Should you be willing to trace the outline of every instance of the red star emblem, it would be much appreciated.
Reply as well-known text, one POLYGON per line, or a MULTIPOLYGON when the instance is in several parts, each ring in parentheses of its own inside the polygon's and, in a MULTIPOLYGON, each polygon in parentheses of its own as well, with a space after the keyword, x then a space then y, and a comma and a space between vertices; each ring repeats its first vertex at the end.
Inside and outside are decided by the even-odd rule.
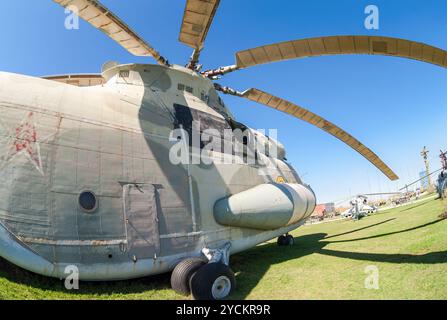
POLYGON ((22 121, 19 126, 12 130, 8 144, 9 144, 8 151, 4 158, 5 163, 3 167, 20 155, 24 155, 39 172, 44 175, 40 152, 40 146, 38 140, 38 135, 34 121, 34 112, 29 112, 22 121))

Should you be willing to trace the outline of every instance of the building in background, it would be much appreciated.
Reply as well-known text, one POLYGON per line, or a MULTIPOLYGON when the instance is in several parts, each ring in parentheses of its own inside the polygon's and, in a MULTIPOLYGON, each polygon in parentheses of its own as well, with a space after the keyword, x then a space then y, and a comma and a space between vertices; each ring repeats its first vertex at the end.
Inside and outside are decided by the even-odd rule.
POLYGON ((312 214, 311 218, 316 219, 322 220, 323 219, 334 214, 335 214, 336 209, 335 207, 335 203, 327 203, 323 204, 318 204, 315 209, 313 214, 312 214))

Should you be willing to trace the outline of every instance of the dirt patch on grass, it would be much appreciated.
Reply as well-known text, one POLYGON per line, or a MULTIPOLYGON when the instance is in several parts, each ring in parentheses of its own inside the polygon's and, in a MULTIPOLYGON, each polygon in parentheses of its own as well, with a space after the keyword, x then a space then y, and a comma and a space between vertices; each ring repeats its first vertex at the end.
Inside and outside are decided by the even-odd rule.
POLYGON ((447 211, 445 212, 438 217, 442 219, 447 219, 447 211))

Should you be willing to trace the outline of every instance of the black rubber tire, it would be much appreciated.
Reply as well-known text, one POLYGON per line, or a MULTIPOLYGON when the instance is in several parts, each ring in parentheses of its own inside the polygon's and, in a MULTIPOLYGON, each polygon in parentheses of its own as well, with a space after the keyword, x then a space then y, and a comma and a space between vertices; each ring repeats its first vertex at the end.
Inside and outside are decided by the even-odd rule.
POLYGON ((175 268, 172 273, 171 278, 171 285, 172 289, 178 293, 186 296, 190 294, 190 280, 192 275, 207 263, 201 258, 189 258, 180 262, 175 268))
POLYGON ((290 235, 288 235, 285 237, 286 241, 285 239, 286 246, 293 246, 295 242, 294 237, 290 235))
POLYGON ((228 293, 225 297, 220 297, 221 300, 231 295, 235 288, 235 276, 233 272, 229 267, 222 263, 208 263, 202 267, 195 273, 191 276, 190 283, 191 293, 194 300, 217 300, 217 298, 213 296, 212 290, 214 282, 220 277, 226 277, 229 282, 231 286, 228 293))
POLYGON ((282 235, 279 237, 278 237, 277 241, 277 245, 280 246, 285 246, 286 244, 286 236, 282 235))
POLYGON ((294 237, 290 235, 283 235, 279 237, 278 238, 277 242, 278 246, 293 246, 294 244, 294 237))

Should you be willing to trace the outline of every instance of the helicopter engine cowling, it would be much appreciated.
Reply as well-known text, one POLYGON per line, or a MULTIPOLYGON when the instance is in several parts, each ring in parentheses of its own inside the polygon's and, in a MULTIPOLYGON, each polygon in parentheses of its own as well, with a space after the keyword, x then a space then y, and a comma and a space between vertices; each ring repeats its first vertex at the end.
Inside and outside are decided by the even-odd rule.
POLYGON ((256 130, 250 129, 256 138, 257 144, 257 151, 266 155, 267 156, 282 160, 286 158, 286 153, 284 145, 277 140, 271 137, 260 131, 256 130))
POLYGON ((242 228, 265 230, 272 230, 292 225, 304 220, 308 218, 313 212, 316 206, 316 198, 314 193, 310 187, 300 184, 278 184, 271 183, 267 184, 262 184, 250 189, 217 201, 214 207, 214 217, 220 225, 242 228))

